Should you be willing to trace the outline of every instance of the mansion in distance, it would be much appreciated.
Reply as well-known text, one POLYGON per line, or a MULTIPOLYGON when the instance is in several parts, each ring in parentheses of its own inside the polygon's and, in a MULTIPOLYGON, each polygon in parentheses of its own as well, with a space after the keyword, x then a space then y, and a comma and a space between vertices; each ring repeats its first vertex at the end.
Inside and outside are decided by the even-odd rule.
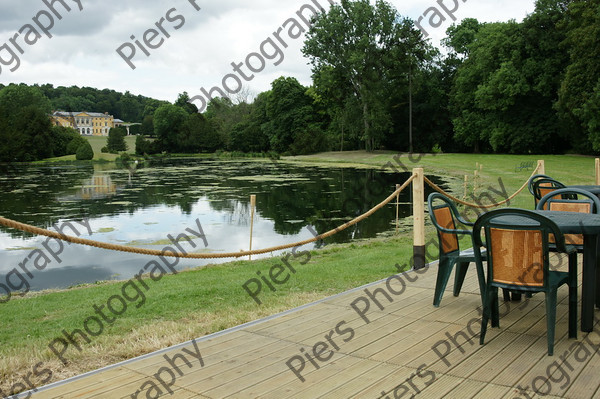
POLYGON ((82 135, 104 136, 108 136, 109 130, 112 128, 121 126, 124 122, 119 119, 114 119, 114 117, 106 112, 105 113, 87 112, 70 112, 56 111, 51 115, 52 123, 58 126, 69 127, 75 129, 82 135))

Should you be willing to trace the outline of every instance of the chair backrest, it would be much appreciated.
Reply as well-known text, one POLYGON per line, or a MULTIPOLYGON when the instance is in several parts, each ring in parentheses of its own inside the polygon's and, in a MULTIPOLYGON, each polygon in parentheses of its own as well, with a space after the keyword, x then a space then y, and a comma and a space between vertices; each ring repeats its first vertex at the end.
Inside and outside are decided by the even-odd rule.
POLYGON ((488 283, 503 288, 546 288, 549 283, 547 278, 549 267, 549 235, 555 235, 558 249, 565 252, 564 237, 557 225, 549 219, 531 211, 520 209, 505 208, 485 213, 476 221, 473 231, 473 238, 475 249, 481 258, 479 246, 487 247, 488 275, 488 283), (481 229, 484 229, 486 240, 482 240, 481 229))
POLYGON ((553 179, 549 178, 540 178, 533 183, 533 192, 535 200, 536 209, 540 199, 556 190, 561 188, 565 188, 565 185, 553 179))
MULTIPOLYGON (((441 227, 451 230, 456 230, 456 226, 450 206, 442 205, 432 209, 432 219, 434 218, 441 227)), ((442 252, 446 254, 459 250, 459 241, 457 235, 453 233, 443 232, 438 229, 439 238, 442 252)))
POLYGON ((440 255, 446 255, 455 252, 460 252, 459 240, 456 232, 466 232, 457 229, 457 220, 464 224, 465 222, 461 220, 456 207, 450 199, 439 193, 431 193, 428 198, 428 203, 429 211, 432 222, 436 228, 438 236, 440 248, 440 255), (437 204, 433 204, 437 200, 441 202, 437 204))
POLYGON ((587 213, 600 213, 600 199, 594 194, 586 190, 574 188, 565 188, 561 189, 557 189, 547 194, 541 198, 536 209, 545 209, 555 211, 561 211, 587 213))
POLYGON ((556 201, 552 201, 548 203, 548 210, 553 211, 569 212, 588 213, 592 213, 593 207, 593 203, 587 201, 579 202, 581 201, 561 200, 556 201))
POLYGON ((531 194, 535 196, 533 188, 534 183, 538 180, 543 178, 546 179, 550 178, 551 177, 544 174, 537 174, 530 177, 530 179, 528 181, 528 189, 531 194))
MULTIPOLYGON (((588 213, 600 213, 600 199, 592 193, 585 190, 574 188, 566 188, 562 189, 558 189, 541 198, 536 209, 544 209, 553 211, 588 213)), ((583 234, 566 234, 565 239, 567 244, 579 246, 583 246, 584 242, 583 234)), ((554 242, 552 236, 549 242, 554 242)))
POLYGON ((520 230, 522 229, 489 228, 486 232, 486 237, 490 237, 488 248, 492 265, 490 273, 493 282, 497 283, 538 287, 544 287, 544 260, 542 231, 535 229, 520 230))

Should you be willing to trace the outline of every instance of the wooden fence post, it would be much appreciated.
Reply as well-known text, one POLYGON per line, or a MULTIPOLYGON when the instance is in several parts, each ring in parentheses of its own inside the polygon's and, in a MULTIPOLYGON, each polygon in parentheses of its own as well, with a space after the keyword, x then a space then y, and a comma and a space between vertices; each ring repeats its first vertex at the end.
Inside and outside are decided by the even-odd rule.
POLYGON ((466 201, 468 193, 468 175, 465 175, 464 178, 464 192, 463 201, 466 201))
MULTIPOLYGON (((250 200, 251 213, 250 226, 250 236, 249 251, 252 251, 253 231, 254 216, 255 212, 256 199, 256 195, 251 195, 250 200)), ((249 260, 251 260, 251 255, 249 255, 249 260)))
POLYGON ((596 185, 600 185, 600 158, 596 158, 595 161, 595 169, 596 181, 596 185))
POLYGON ((425 264, 425 231, 424 220, 425 208, 424 204, 425 200, 424 195, 424 172, 423 168, 416 168, 412 170, 416 176, 412 183, 413 187, 413 224, 414 236, 413 251, 414 269, 416 270, 424 268, 425 264))
POLYGON ((538 160, 538 165, 540 165, 540 166, 537 173, 540 174, 546 174, 545 167, 545 161, 543 160, 538 160))
MULTIPOLYGON (((399 197, 400 193, 398 193, 396 197, 396 234, 398 233, 399 229, 399 197)), ((401 186, 400 184, 396 184, 396 190, 399 190, 401 186)))

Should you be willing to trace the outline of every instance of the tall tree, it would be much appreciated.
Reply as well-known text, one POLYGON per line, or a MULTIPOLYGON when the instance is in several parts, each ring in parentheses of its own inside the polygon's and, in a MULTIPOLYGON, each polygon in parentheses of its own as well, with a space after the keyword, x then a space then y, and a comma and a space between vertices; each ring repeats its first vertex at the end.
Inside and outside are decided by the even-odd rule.
POLYGON ((198 113, 199 110, 198 110, 197 106, 190 102, 190 98, 188 93, 184 91, 183 93, 179 94, 179 95, 174 105, 180 107, 190 114, 197 113, 198 113))
POLYGON ((180 107, 170 104, 161 105, 155 112, 154 117, 154 132, 157 137, 157 144, 156 144, 161 151, 176 152, 178 148, 178 141, 177 137, 181 132, 188 117, 188 113, 180 107))
POLYGON ((477 25, 470 21, 453 29, 447 42, 457 47, 456 53, 467 57, 458 66, 451 95, 452 113, 456 140, 476 150, 515 153, 546 152, 558 152, 564 150, 565 144, 561 137, 560 125, 556 113, 553 109, 561 73, 565 65, 564 53, 556 50, 563 38, 555 27, 564 16, 558 0, 539 0, 536 4, 536 11, 521 23, 515 21, 477 25))
POLYGON ((122 127, 115 128, 111 128, 108 135, 107 142, 107 146, 108 150, 112 152, 127 151, 127 145, 125 141, 125 137, 127 133, 126 129, 122 127))
POLYGON ((50 108, 50 102, 37 87, 30 87, 24 84, 18 85, 11 84, 0 91, 0 161, 33 161, 53 156, 53 151, 51 125, 48 115, 50 108))
POLYGON ((588 153, 592 150, 600 153, 600 7, 600 0, 575 0, 569 5, 566 19, 562 26, 566 33, 566 38, 563 44, 570 56, 570 63, 566 70, 566 74, 559 91, 558 110, 563 121, 567 124, 578 151, 588 153))
POLYGON ((205 115, 208 120, 212 125, 214 130, 214 134, 218 136, 218 140, 223 143, 225 148, 231 149, 231 134, 233 130, 233 127, 242 122, 250 115, 251 111, 250 105, 244 102, 235 105, 230 98, 215 98, 209 102, 205 115))
POLYGON ((290 150, 293 145, 297 143, 294 153, 306 153, 313 151, 304 147, 300 142, 304 142, 302 135, 314 133, 313 141, 319 141, 319 130, 313 130, 314 112, 312 105, 313 100, 307 93, 307 88, 300 84, 295 78, 287 77, 281 77, 272 82, 272 88, 267 100, 266 111, 268 122, 264 124, 263 128, 270 140, 271 147, 276 151, 283 152, 290 150))
POLYGON ((262 126, 268 122, 266 109, 270 91, 259 94, 250 107, 250 114, 242 121, 233 126, 231 132, 229 146, 231 150, 247 152, 264 152, 269 151, 270 147, 269 138, 262 126))
MULTIPOLYGON (((375 150, 391 127, 388 95, 392 86, 401 77, 407 86, 407 76, 411 68, 417 68, 426 55, 428 47, 410 19, 400 17, 391 4, 381 0, 377 0, 374 6, 367 0, 342 0, 340 4, 334 4, 327 13, 317 15, 305 41, 303 53, 310 58, 314 75, 318 76, 328 69, 329 73, 328 79, 334 79, 346 90, 350 90, 360 107, 362 116, 363 141, 367 150, 375 150)), ((347 100, 344 95, 339 105, 340 109, 347 100)))
POLYGON ((177 145, 178 151, 189 153, 213 152, 222 147, 223 145, 219 137, 215 132, 213 127, 204 115, 196 112, 189 115, 177 137, 177 145))

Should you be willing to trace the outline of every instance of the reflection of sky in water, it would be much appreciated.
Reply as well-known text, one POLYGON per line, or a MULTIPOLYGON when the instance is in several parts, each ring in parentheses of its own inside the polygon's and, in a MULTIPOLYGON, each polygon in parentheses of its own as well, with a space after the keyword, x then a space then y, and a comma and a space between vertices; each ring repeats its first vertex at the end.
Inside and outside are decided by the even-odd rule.
MULTIPOLYGON (((166 246, 167 234, 176 237, 183 232, 192 238, 196 247, 185 241, 180 243, 187 252, 233 252, 249 249, 249 212, 234 214, 233 221, 230 212, 215 211, 209 207, 209 202, 204 197, 195 204, 190 215, 182 214, 177 207, 160 206, 139 210, 131 214, 102 217, 89 220, 93 234, 89 235, 85 227, 77 223, 73 223, 80 233, 80 237, 115 244, 127 244, 141 247, 161 250, 166 246), (208 243, 206 249, 203 240, 192 235, 186 228, 199 232, 196 221, 200 222, 208 243), (109 232, 102 233, 100 229, 114 229, 109 232), (143 245, 159 241, 159 245, 143 245)), ((44 250, 52 262, 42 271, 38 271, 32 266, 27 268, 35 276, 30 282, 32 290, 51 288, 62 288, 82 283, 113 279, 127 279, 139 272, 147 262, 152 261, 155 257, 122 252, 115 252, 81 245, 65 243, 63 251, 59 256, 62 262, 60 264, 45 251, 42 244, 47 238, 39 237, 27 239, 11 238, 7 233, 0 233, 0 251, 2 251, 2 261, 0 265, 0 282, 5 279, 4 275, 14 268, 28 256, 34 248, 44 250)), ((313 236, 305 227, 298 234, 285 236, 273 234, 274 222, 262 218, 259 213, 255 213, 253 232, 253 249, 260 249, 300 241, 313 236)), ((221 263, 233 260, 229 259, 181 259, 176 268, 179 270, 201 266, 212 263, 221 263)), ((253 259, 270 257, 280 252, 253 256, 253 259)), ((67 228, 64 232, 69 235, 76 235, 67 228)), ((315 244, 310 244, 305 247, 312 249, 315 244)), ((51 248, 58 247, 52 241, 51 248)))

